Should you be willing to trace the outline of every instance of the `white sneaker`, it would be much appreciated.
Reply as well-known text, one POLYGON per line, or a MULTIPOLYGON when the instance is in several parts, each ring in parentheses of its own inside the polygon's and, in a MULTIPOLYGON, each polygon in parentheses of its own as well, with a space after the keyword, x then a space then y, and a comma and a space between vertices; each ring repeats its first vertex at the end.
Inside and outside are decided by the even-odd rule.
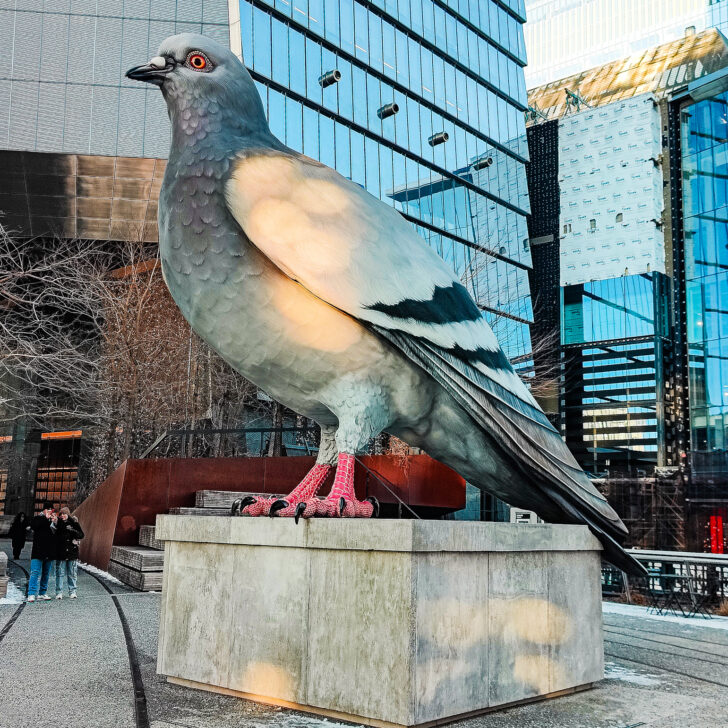
POLYGON ((77 595, 76 592, 74 592, 70 594, 70 599, 77 599, 77 595))
POLYGON ((62 593, 58 593, 55 598, 57 599, 55 600, 61 600, 63 599, 63 595, 62 593))
POLYGON ((36 596, 34 595, 29 595, 27 598, 27 602, 35 602, 36 600, 36 596))
POLYGON ((46 601, 51 600, 51 597, 46 594, 44 594, 38 596, 38 600, 42 600, 46 601))

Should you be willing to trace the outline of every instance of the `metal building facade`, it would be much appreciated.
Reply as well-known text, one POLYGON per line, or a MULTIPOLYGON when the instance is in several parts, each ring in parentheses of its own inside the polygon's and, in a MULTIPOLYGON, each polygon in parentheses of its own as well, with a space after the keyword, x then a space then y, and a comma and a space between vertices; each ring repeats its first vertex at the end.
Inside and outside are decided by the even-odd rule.
POLYGON ((169 125, 164 103, 157 89, 147 88, 124 77, 124 70, 154 55, 159 44, 166 36, 182 32, 202 33, 229 45, 228 0, 44 0, 0 0, 0 45, 9 56, 0 75, 0 149, 129 157, 166 157, 169 143, 169 125))

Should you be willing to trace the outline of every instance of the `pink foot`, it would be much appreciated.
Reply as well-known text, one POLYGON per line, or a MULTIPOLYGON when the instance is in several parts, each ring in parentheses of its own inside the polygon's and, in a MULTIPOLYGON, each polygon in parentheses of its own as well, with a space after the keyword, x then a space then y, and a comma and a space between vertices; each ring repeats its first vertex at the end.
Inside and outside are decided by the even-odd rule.
POLYGON ((240 502, 241 514, 253 516, 270 515, 293 516, 295 512, 295 506, 301 501, 314 497, 324 482, 332 466, 324 464, 316 464, 290 494, 282 499, 273 497, 269 498, 257 498, 249 496, 240 502))
POLYGON ((375 498, 369 498, 364 501, 357 501, 354 492, 354 469, 355 459, 353 455, 340 453, 338 457, 336 476, 330 494, 324 499, 312 498, 305 500, 301 500, 295 508, 293 514, 297 522, 300 517, 309 518, 314 516, 327 517, 358 517, 369 518, 378 516, 379 504, 375 498))

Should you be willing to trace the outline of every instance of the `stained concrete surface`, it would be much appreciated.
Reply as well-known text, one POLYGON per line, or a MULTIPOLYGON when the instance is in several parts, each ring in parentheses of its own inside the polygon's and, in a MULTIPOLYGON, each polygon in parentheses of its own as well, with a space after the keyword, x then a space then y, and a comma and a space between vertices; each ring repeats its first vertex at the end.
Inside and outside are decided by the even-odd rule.
POLYGON ((297 525, 290 519, 233 519, 159 515, 154 536, 166 544, 159 671, 173 678, 307 706, 351 720, 376 721, 404 726, 424 724, 593 683, 603 675, 599 579, 601 546, 585 526, 542 524, 526 529, 510 524, 442 521, 311 519, 297 525), (273 534, 280 540, 269 546, 273 534))
MULTIPOLYGON (((607 606, 605 613, 606 678, 592 690, 563 698, 526 705, 459 722, 458 728, 698 728, 728 725, 728 620, 709 624, 701 620, 673 622, 649 617, 642 612, 624 613, 607 606)), ((58 728, 134 727, 130 670, 118 616, 109 596, 92 576, 79 570, 79 600, 28 605, 0 645, 0 728, 58 728)), ((160 595, 138 593, 114 583, 130 626, 139 657, 152 728, 337 728, 337 723, 290 711, 271 708, 235 698, 196 691, 169 684, 155 673, 160 595)), ((0 629, 18 607, 0 604, 0 629)), ((9 553, 9 541, 0 539, 0 547, 9 553)), ((20 561, 28 569, 29 548, 20 561)), ((20 581, 18 569, 12 570, 13 580, 20 581)))

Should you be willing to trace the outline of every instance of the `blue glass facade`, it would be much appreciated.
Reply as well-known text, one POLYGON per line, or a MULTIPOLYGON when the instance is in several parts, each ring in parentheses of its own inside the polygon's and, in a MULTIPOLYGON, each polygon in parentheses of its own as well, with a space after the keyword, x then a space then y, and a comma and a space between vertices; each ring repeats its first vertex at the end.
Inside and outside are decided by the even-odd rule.
POLYGON ((528 156, 523 112, 527 105, 524 79, 523 0, 377 0, 241 0, 239 7, 243 59, 253 75, 267 109, 272 131, 291 147, 331 166, 401 212, 436 251, 454 267, 491 322, 508 355, 518 362, 530 361, 532 314, 527 274, 531 263, 526 223, 529 206, 524 164, 528 156), (327 85, 319 79, 335 70, 338 79, 327 85))
POLYGON ((728 91, 691 105, 681 111, 681 151, 682 155, 685 298, 688 352, 690 444, 692 469, 697 476, 714 475, 728 476, 728 91))
POLYGON ((562 287, 561 321, 563 378, 561 392, 562 433, 583 468, 592 474, 649 472, 656 465, 664 464, 665 390, 662 365, 669 333, 668 280, 663 274, 652 273, 562 287))

